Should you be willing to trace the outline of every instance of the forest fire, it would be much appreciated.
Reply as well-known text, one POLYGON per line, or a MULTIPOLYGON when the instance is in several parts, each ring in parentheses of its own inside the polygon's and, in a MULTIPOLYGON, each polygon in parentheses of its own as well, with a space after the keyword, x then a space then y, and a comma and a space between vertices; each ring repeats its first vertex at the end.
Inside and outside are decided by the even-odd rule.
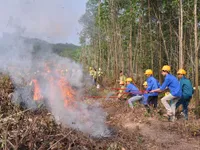
MULTIPOLYGON (((50 68, 49 64, 45 64, 44 71, 37 76, 41 76, 42 75, 45 82, 49 87, 48 88, 48 92, 49 96, 48 96, 50 103, 48 104, 52 105, 53 104, 52 101, 56 100, 56 99, 59 94, 59 97, 63 100, 64 106, 65 107, 67 107, 72 106, 73 102, 75 99, 75 92, 67 80, 66 75, 67 74, 63 73, 63 69, 59 68, 60 69, 50 69, 50 68)), ((40 84, 37 79, 33 79, 32 81, 34 84, 33 95, 33 99, 34 101, 38 101, 43 99, 45 98, 42 94, 44 89, 41 88, 40 84)))

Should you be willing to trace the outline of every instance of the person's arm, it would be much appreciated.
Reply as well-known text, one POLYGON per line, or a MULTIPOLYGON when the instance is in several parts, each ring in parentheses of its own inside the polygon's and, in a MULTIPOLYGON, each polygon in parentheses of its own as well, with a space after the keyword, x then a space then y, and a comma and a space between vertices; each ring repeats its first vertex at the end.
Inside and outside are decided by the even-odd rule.
POLYGON ((158 93, 162 92, 167 88, 169 81, 170 80, 166 79, 165 80, 161 87, 157 89, 150 91, 150 93, 158 92, 158 93))

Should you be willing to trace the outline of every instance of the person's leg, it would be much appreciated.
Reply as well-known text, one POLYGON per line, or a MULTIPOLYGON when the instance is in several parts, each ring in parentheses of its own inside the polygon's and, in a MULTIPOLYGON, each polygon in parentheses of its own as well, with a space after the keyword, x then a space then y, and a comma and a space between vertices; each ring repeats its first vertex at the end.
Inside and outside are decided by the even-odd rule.
POLYGON ((134 96, 132 97, 128 100, 129 107, 130 106, 132 109, 133 107, 133 102, 137 101, 141 99, 142 99, 143 96, 134 96))
POLYGON ((175 116, 176 106, 176 104, 179 100, 179 98, 176 98, 172 99, 171 109, 173 114, 173 116, 175 116))
POLYGON ((149 96, 147 101, 150 106, 154 105, 153 104, 152 100, 152 96, 149 96))
POLYGON ((153 96, 153 106, 155 110, 157 107, 158 96, 153 96))
POLYGON ((188 120, 188 107, 190 100, 191 99, 186 99, 185 101, 184 99, 183 106, 183 111, 185 119, 186 120, 188 120))
POLYGON ((161 101, 167 111, 168 116, 169 115, 172 115, 173 113, 172 109, 168 102, 169 101, 172 99, 176 98, 170 94, 165 96, 161 99, 161 101))

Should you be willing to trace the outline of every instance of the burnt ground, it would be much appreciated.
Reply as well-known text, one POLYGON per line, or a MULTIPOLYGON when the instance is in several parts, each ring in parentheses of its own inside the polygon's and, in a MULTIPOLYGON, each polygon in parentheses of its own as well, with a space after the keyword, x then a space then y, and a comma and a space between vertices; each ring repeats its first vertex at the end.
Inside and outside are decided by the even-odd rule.
POLYGON ((29 149, 34 150, 44 150, 48 149, 55 150, 59 149, 60 150, 97 150, 95 149, 104 150, 133 150, 131 149, 152 150, 174 149, 181 150, 196 150, 200 149, 200 120, 196 120, 191 105, 189 121, 185 121, 181 118, 174 123, 168 122, 167 119, 162 117, 161 113, 157 113, 155 112, 150 115, 146 113, 144 108, 139 103, 134 107, 134 111, 129 109, 125 101, 118 101, 114 99, 104 100, 106 99, 89 99, 85 101, 87 103, 100 102, 101 105, 108 114, 106 123, 113 132, 111 137, 105 138, 94 138, 80 132, 67 127, 62 127, 62 125, 55 123, 54 118, 48 111, 43 108, 36 111, 21 108, 20 106, 14 105, 11 102, 9 94, 13 91, 13 87, 8 77, 0 77, 0 149, 15 149, 24 150, 29 149))

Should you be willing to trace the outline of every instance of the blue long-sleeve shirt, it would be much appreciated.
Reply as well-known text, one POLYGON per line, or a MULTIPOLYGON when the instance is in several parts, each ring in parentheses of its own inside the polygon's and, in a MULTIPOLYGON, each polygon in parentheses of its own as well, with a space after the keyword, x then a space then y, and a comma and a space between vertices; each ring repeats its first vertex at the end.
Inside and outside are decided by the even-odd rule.
POLYGON ((192 96, 194 92, 193 87, 190 80, 185 77, 183 77, 178 81, 180 81, 180 85, 182 90, 182 98, 186 99, 190 99, 192 96))
POLYGON ((177 78, 174 76, 170 74, 167 74, 163 83, 160 88, 160 90, 165 90, 167 86, 169 89, 171 94, 176 97, 180 97, 182 96, 182 92, 180 84, 177 78))
POLYGON ((136 95, 141 94, 139 90, 134 84, 131 83, 127 85, 126 88, 125 92, 130 93, 131 93, 132 96, 136 95))
MULTIPOLYGON (((157 89, 160 87, 160 84, 157 79, 156 79, 152 76, 151 76, 147 78, 147 84, 148 86, 146 90, 149 91, 157 89)), ((158 93, 150 93, 149 96, 158 96, 158 93)))

